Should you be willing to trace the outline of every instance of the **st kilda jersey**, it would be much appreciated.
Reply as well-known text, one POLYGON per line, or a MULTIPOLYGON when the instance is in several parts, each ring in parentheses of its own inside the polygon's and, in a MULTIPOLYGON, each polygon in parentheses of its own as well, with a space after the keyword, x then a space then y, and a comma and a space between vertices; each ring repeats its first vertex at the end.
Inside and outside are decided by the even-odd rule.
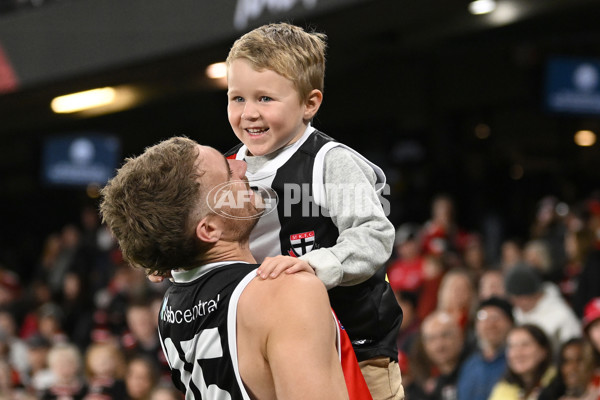
MULTIPOLYGON (((192 270, 172 273, 174 282, 165 293, 159 316, 159 333, 162 347, 169 364, 174 385, 189 398, 200 400, 251 400, 240 377, 237 353, 236 326, 238 300, 249 282, 256 277, 256 269, 259 265, 240 262, 211 263, 192 270)), ((350 400, 373 400, 362 375, 348 337, 341 329, 338 321, 338 338, 337 347, 349 394, 350 400)))
MULTIPOLYGON (((326 196, 323 176, 325 155, 332 148, 341 146, 357 155, 373 168, 382 189, 385 178, 382 170, 355 151, 309 126, 302 138, 287 148, 254 173, 245 173, 252 188, 261 192, 267 208, 250 235, 250 249, 255 258, 261 262, 267 256, 285 255, 299 257, 317 248, 335 246, 339 231, 329 216, 326 206, 326 196)), ((377 274, 357 285, 336 287, 328 291, 332 308, 347 331, 359 361, 381 356, 390 357, 394 362, 398 360, 396 340, 402 319, 402 312, 389 285, 385 280, 384 274, 377 274)), ((227 158, 243 160, 248 148, 241 143, 226 154, 227 158)))

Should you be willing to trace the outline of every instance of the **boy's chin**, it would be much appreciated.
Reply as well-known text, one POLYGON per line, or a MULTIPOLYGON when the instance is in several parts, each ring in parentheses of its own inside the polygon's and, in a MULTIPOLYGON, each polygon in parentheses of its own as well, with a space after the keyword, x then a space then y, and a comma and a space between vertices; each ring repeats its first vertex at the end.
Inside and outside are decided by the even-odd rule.
POLYGON ((260 146, 246 145, 246 146, 248 150, 248 155, 251 156, 264 156, 269 154, 276 150, 277 149, 272 149, 271 147, 265 146, 260 146))

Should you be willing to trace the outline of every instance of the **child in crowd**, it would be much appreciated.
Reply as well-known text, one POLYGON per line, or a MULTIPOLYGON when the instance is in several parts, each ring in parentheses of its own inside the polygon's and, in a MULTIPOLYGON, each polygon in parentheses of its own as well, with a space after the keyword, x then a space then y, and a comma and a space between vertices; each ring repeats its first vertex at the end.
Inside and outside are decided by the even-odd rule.
POLYGON ((152 360, 144 356, 136 356, 128 361, 125 378, 127 398, 131 400, 147 400, 158 382, 159 374, 155 364, 152 360))
POLYGON ((87 393, 87 386, 83 378, 82 369, 82 359, 80 351, 75 345, 68 343, 60 343, 53 346, 48 353, 48 361, 49 367, 54 376, 54 380, 49 389, 45 390, 40 398, 44 400, 69 398, 74 400, 83 399, 87 393))
POLYGON ((85 356, 85 365, 89 388, 89 393, 86 398, 86 400, 109 398, 116 399, 125 398, 126 393, 124 379, 126 364, 122 353, 119 347, 111 342, 105 343, 95 343, 88 346, 85 356))
POLYGON ((386 217, 379 195, 385 183, 385 177, 381 169, 353 150, 312 127, 311 121, 319 109, 323 98, 326 38, 324 34, 306 32, 300 27, 282 23, 262 26, 244 35, 234 43, 227 58, 228 80, 228 118, 234 133, 243 142, 228 153, 228 158, 246 161, 249 184, 277 195, 278 201, 270 203, 251 235, 250 248, 257 261, 262 264, 257 273, 262 278, 276 278, 281 272, 292 273, 302 270, 314 271, 328 289, 331 305, 350 337, 363 373, 374 399, 402 399, 403 392, 397 358, 396 338, 402 319, 402 313, 382 272, 377 274, 390 257, 394 240, 394 227, 386 217), (268 258, 290 256, 285 260, 268 258))

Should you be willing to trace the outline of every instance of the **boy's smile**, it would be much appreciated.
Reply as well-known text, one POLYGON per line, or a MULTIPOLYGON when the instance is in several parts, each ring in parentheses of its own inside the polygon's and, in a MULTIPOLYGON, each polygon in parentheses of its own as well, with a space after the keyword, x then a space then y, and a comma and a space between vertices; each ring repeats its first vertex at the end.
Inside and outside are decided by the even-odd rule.
POLYGON ((310 120, 314 115, 320 105, 322 94, 316 89, 307 102, 301 102, 299 94, 292 81, 273 71, 267 69, 260 71, 255 70, 246 59, 237 59, 231 62, 228 72, 228 119, 235 134, 248 148, 251 155, 265 155, 297 141, 303 134, 310 120))

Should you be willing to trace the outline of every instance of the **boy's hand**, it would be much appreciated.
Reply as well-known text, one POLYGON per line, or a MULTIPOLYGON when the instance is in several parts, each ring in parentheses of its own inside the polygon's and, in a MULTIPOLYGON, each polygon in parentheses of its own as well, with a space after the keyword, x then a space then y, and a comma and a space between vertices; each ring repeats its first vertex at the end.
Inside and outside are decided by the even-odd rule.
POLYGON ((288 274, 304 271, 315 274, 315 272, 311 266, 306 261, 293 257, 280 255, 273 257, 266 257, 262 264, 257 270, 257 274, 261 279, 276 278, 284 271, 288 274))

